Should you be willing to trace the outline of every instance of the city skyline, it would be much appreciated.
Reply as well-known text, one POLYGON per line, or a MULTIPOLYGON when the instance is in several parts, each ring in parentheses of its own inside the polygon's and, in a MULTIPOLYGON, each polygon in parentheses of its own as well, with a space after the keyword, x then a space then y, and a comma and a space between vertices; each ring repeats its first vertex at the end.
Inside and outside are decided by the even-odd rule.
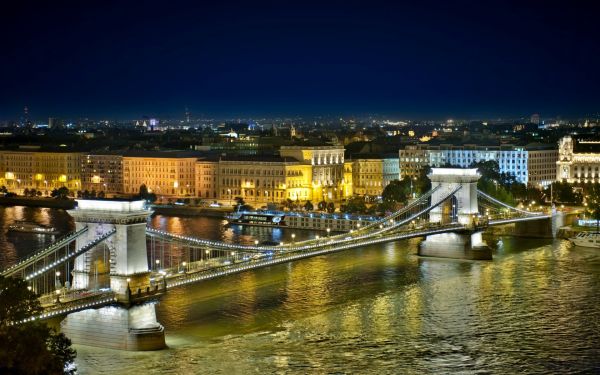
POLYGON ((186 106, 192 114, 210 117, 347 116, 375 113, 385 116, 412 119, 526 117, 538 112, 544 117, 581 117, 597 115, 599 94, 593 88, 600 82, 594 63, 598 57, 592 7, 544 3, 513 4, 403 5, 344 3, 315 4, 259 4, 191 5, 181 1, 169 6, 151 2, 139 7, 114 3, 85 5, 74 2, 51 4, 30 3, 3 5, 7 20, 0 27, 5 38, 4 49, 6 56, 0 78, 4 85, 0 99, 0 119, 19 119, 26 105, 34 118, 59 117, 138 118, 144 115, 162 117, 183 117, 186 106))

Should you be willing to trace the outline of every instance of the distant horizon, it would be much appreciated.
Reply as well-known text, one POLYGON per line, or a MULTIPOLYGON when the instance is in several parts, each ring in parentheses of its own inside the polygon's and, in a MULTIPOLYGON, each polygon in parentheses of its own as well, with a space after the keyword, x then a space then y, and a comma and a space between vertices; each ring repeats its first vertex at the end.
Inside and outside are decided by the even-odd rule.
MULTIPOLYGON (((348 113, 312 114, 274 114, 270 115, 245 113, 233 114, 195 114, 190 110, 191 121, 202 121, 206 120, 223 121, 250 120, 292 120, 296 119, 307 120, 323 119, 328 120, 361 120, 374 119, 392 121, 431 121, 442 122, 450 120, 459 121, 510 121, 527 120, 535 114, 539 115, 541 121, 548 120, 573 120, 596 119, 600 118, 600 113, 574 115, 570 116, 554 115, 545 115, 541 113, 533 112, 529 114, 513 115, 490 115, 438 116, 425 117, 419 116, 406 116, 394 114, 377 113, 355 114, 348 113)), ((31 108, 28 119, 36 124, 46 124, 50 118, 71 121, 85 120, 92 121, 107 121, 124 122, 155 118, 159 120, 182 121, 186 120, 185 113, 147 114, 131 115, 127 116, 113 115, 57 115, 39 116, 31 113, 31 108)), ((21 115, 10 118, 0 118, 1 122, 13 122, 17 123, 25 117, 22 112, 21 115)))

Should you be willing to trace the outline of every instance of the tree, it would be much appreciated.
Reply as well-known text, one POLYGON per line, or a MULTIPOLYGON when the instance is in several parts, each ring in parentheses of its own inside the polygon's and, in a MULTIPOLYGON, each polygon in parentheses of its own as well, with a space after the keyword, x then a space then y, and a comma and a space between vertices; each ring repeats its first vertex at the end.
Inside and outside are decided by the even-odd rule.
POLYGON ((304 209, 307 211, 312 211, 314 208, 313 204, 312 203, 312 202, 307 200, 304 206, 304 209))
POLYGON ((5 187, 7 186, 2 185, 0 188, 0 193, 4 193, 5 194, 9 192, 7 188, 5 187))
POLYGON ((0 328, 0 373, 13 374, 75 374, 75 369, 71 366, 77 353, 71 347, 71 341, 64 334, 55 332, 44 323, 37 320, 20 324, 10 324, 42 313, 42 309, 36 294, 27 289, 27 284, 21 279, 0 277, 0 328))
POLYGON ((321 211, 325 211, 327 206, 327 204, 325 200, 322 200, 322 201, 318 203, 318 209, 321 211))
POLYGON ((68 197, 69 193, 69 189, 63 186, 57 189, 52 190, 51 195, 53 197, 59 199, 65 199, 68 197))
POLYGON ((410 193, 410 177, 405 177, 402 181, 396 180, 391 181, 385 188, 382 193, 382 200, 385 202, 405 203, 407 201, 407 197, 410 193))
POLYGON ((421 169, 416 179, 417 180, 413 179, 413 192, 420 195, 425 193, 431 189, 431 181, 428 176, 432 169, 428 166, 421 169))
POLYGON ((349 199, 348 199, 347 203, 342 207, 341 208, 342 211, 348 213, 354 213, 359 214, 366 213, 367 209, 364 199, 365 198, 359 197, 353 197, 349 199))
MULTIPOLYGON (((149 190, 145 184, 141 184, 143 185, 140 185, 139 192, 137 196, 138 199, 142 199, 146 201, 147 202, 152 203, 156 201, 157 199, 157 195, 153 192, 149 192, 149 190)), ((169 205, 171 201, 169 199, 169 205)))
POLYGON ((329 202, 327 205, 327 212, 332 213, 336 212, 335 211, 335 206, 333 202, 329 202))
POLYGON ((105 198, 105 192, 103 191, 101 191, 97 193, 97 198, 105 198))
POLYGON ((28 195, 29 197, 29 189, 27 188, 26 187, 23 191, 23 195, 27 197, 28 195))
POLYGON ((147 187, 145 184, 141 184, 139 190, 139 194, 138 194, 141 199, 145 199, 149 192, 147 187))
POLYGON ((600 184, 597 183, 592 185, 593 186, 587 190, 589 194, 586 198, 587 207, 587 211, 590 215, 592 219, 596 220, 597 226, 597 232, 600 232, 600 184))

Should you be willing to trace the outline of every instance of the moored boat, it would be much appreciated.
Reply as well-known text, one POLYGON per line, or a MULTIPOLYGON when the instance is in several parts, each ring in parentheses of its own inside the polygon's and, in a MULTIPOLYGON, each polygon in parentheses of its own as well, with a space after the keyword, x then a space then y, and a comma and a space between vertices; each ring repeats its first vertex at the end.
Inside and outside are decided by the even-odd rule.
POLYGON ((8 227, 8 231, 15 232, 32 233, 46 235, 56 235, 60 233, 58 230, 53 227, 25 221, 18 221, 8 227))
POLYGON ((600 248, 600 232, 580 232, 574 237, 568 239, 577 246, 585 247, 600 248))

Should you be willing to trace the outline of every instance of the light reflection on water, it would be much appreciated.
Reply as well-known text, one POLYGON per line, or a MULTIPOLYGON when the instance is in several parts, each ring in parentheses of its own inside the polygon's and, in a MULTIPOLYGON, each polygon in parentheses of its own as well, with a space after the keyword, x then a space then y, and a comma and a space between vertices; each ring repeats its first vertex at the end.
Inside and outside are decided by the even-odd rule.
MULTIPOLYGON (((600 250, 573 247, 566 241, 507 238, 488 238, 495 248, 493 262, 475 262, 415 257, 418 240, 366 247, 243 273, 170 291, 157 306, 158 319, 166 327, 168 350, 149 353, 134 353, 79 346, 78 365, 82 373, 183 374, 192 373, 413 373, 591 373, 600 371, 600 311, 600 250)), ((222 228, 220 220, 201 218, 168 218, 152 217, 152 226, 206 238, 248 243, 273 239, 269 228, 222 228)), ((315 232, 280 230, 281 240, 290 242, 293 231, 297 240, 314 237, 315 232)))

